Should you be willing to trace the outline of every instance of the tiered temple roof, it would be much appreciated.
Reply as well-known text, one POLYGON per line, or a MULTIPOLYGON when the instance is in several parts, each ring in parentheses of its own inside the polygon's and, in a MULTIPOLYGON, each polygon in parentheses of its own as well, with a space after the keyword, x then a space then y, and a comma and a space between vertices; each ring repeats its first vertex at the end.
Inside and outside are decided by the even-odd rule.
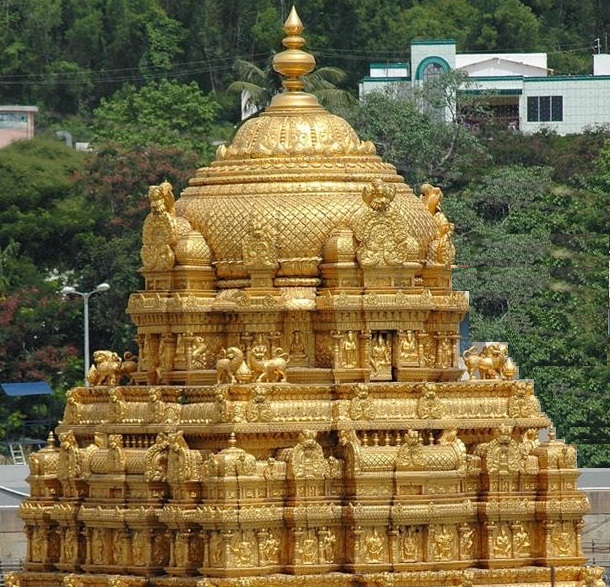
POLYGON ((97 351, 89 379, 93 386, 70 390, 63 420, 46 448, 30 457, 31 496, 20 509, 30 542, 24 571, 9 578, 10 587, 210 587, 503 586, 602 587, 601 569, 587 567, 579 541, 587 499, 577 488, 576 449, 540 432, 551 428, 529 381, 519 380, 505 345, 492 343, 465 352, 465 369, 458 360, 459 324, 469 308, 466 293, 452 290, 453 227, 442 211, 442 191, 426 183, 417 195, 344 120, 328 113, 303 88, 302 77, 314 68, 313 57, 303 50, 302 25, 294 9, 286 23, 285 51, 275 56, 274 67, 285 77, 284 88, 262 115, 243 124, 230 145, 219 147, 214 163, 198 171, 177 201, 169 184, 151 185, 141 253, 144 288, 130 297, 128 311, 137 328, 139 356, 122 360, 113 351, 97 351))

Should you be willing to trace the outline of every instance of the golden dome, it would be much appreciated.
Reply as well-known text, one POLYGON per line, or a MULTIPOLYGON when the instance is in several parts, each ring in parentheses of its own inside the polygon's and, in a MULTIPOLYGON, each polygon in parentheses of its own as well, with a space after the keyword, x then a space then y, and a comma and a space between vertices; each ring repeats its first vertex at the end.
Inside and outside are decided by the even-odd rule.
POLYGON ((382 162, 371 142, 361 140, 345 120, 324 110, 313 95, 304 92, 301 76, 311 71, 315 63, 312 56, 299 49, 305 42, 299 35, 303 27, 294 9, 285 25, 287 51, 277 54, 273 66, 285 77, 284 90, 260 116, 244 123, 229 146, 220 145, 213 164, 198 170, 176 204, 177 213, 188 219, 193 229, 200 231, 210 248, 219 280, 247 279, 249 274, 244 262, 244 248, 248 235, 258 232, 267 235, 270 250, 278 268, 277 278, 310 279, 318 277, 318 265, 323 256, 324 244, 337 226, 353 227, 355 219, 364 207, 363 192, 377 180, 392 185, 395 192, 394 212, 404 219, 404 228, 414 253, 409 260, 424 264, 428 247, 439 231, 433 218, 393 166, 382 162), (309 262, 294 262, 305 259, 309 262))

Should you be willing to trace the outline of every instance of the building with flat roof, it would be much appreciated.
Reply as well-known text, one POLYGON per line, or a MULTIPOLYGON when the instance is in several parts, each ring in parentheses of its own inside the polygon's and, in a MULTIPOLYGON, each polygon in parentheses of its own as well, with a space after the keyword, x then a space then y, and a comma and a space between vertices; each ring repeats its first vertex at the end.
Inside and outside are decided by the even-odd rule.
POLYGON ((610 54, 593 54, 593 74, 583 76, 555 76, 548 67, 546 53, 507 53, 457 54, 454 40, 412 41, 410 63, 373 63, 367 76, 360 81, 360 97, 372 92, 389 89, 404 96, 429 79, 452 70, 460 70, 467 74, 467 81, 458 93, 458 104, 460 94, 478 95, 482 103, 488 106, 494 121, 504 123, 508 128, 527 133, 549 130, 562 135, 580 133, 589 128, 610 124, 610 54))

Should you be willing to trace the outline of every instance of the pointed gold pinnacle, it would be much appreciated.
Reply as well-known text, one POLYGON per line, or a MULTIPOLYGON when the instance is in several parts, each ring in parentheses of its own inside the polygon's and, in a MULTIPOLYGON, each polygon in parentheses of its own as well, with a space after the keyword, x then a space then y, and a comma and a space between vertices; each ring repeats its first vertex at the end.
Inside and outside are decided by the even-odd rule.
POLYGON ((286 50, 275 55, 273 62, 273 69, 285 77, 283 84, 285 91, 292 92, 302 91, 304 87, 302 76, 312 72, 315 67, 315 59, 311 54, 301 50, 307 41, 300 35, 304 28, 294 6, 293 7, 284 25, 284 30, 287 35, 282 42, 286 50))

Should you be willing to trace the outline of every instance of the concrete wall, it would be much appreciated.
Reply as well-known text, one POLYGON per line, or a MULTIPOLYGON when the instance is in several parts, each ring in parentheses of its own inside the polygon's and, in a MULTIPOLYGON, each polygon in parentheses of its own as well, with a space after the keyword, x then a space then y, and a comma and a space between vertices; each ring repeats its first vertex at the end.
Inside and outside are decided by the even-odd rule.
POLYGON ((13 506, 0 507, 0 562, 24 560, 26 556, 27 541, 24 531, 24 525, 18 514, 18 509, 13 506))

